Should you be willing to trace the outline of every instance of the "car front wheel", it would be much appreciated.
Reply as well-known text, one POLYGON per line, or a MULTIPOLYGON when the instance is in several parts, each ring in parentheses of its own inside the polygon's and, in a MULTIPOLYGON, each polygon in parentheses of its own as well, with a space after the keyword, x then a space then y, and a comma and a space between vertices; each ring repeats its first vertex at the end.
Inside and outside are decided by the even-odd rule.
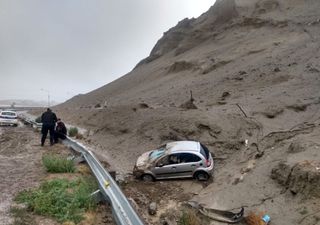
POLYGON ((150 182, 154 181, 154 177, 152 175, 148 174, 143 174, 141 177, 142 180, 146 182, 150 182))
POLYGON ((197 172, 196 172, 194 176, 198 181, 207 181, 209 178, 209 174, 205 172, 201 171, 197 172))

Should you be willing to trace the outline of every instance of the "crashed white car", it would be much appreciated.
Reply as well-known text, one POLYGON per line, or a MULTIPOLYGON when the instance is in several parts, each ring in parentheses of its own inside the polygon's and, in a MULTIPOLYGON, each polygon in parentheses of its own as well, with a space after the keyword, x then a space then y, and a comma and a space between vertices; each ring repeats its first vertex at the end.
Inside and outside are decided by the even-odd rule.
POLYGON ((17 113, 13 111, 1 111, 0 114, 0 125, 14 126, 18 126, 18 124, 17 113))
POLYGON ((208 180, 213 172, 214 164, 212 156, 207 147, 199 142, 193 141, 178 141, 174 142, 171 142, 155 150, 146 152, 138 158, 133 170, 134 177, 140 178, 145 181, 152 181, 158 179, 181 178, 195 178, 199 180, 208 180))

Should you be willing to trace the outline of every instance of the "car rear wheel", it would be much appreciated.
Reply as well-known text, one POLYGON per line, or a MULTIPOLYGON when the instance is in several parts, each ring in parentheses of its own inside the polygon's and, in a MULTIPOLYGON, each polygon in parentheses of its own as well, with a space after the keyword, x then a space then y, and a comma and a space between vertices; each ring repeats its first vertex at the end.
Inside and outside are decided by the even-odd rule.
POLYGON ((197 172, 196 172, 194 176, 198 181, 207 181, 209 178, 209 174, 205 172, 201 171, 197 172))
POLYGON ((148 174, 143 174, 141 177, 142 180, 146 182, 150 182, 154 181, 154 177, 152 175, 148 174))

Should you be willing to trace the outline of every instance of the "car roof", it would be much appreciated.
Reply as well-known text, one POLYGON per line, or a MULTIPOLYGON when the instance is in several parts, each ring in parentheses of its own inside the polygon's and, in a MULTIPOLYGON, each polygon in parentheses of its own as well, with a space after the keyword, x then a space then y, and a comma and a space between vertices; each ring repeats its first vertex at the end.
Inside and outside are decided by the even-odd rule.
POLYGON ((171 142, 166 144, 166 150, 171 153, 176 153, 185 151, 200 152, 200 143, 195 141, 178 141, 174 142, 171 142))

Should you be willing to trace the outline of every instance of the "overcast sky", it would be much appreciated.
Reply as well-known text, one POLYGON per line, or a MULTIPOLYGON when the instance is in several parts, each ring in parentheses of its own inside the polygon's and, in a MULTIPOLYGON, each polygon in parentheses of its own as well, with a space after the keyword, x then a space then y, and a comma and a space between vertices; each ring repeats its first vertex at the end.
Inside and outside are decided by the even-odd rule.
POLYGON ((104 85, 116 79, 130 71, 140 60, 148 56, 152 48, 165 31, 174 26, 182 19, 188 17, 197 17, 207 10, 216 0, 0 0, 0 99, 23 99, 46 100, 48 90, 52 100, 61 102, 80 93, 86 93, 104 85))

